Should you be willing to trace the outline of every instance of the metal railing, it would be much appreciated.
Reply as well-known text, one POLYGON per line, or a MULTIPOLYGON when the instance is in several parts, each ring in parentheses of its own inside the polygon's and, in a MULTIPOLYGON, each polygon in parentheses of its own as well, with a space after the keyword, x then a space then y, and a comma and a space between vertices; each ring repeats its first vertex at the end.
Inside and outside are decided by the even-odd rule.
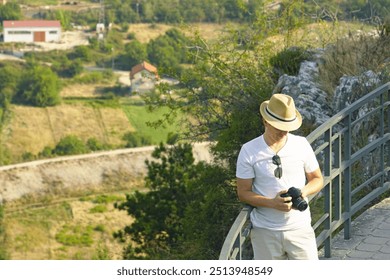
MULTIPOLYGON (((386 191, 390 189, 389 171, 390 155, 390 83, 387 83, 366 95, 338 113, 311 133, 307 138, 314 150, 319 161, 324 177, 324 189, 315 196, 310 198, 313 224, 312 226, 316 233, 317 247, 324 247, 324 257, 331 257, 332 234, 344 227, 344 238, 348 240, 351 236, 351 226, 352 218, 371 202, 379 197, 386 191)), ((226 238, 219 256, 219 260, 238 259, 249 259, 253 257, 249 240, 251 225, 249 219, 251 208, 245 207, 237 217, 226 238)))

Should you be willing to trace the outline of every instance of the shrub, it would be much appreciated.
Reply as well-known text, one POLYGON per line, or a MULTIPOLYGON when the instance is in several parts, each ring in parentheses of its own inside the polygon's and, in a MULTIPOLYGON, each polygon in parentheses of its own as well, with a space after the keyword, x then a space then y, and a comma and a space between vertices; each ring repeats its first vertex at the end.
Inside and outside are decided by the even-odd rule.
POLYGON ((123 200, 123 198, 115 195, 100 195, 93 199, 93 203, 101 203, 99 204, 106 203, 110 203, 123 200))
POLYGON ((98 224, 100 225, 96 225, 94 228, 94 231, 101 232, 105 232, 106 230, 105 226, 101 224, 98 224))
POLYGON ((35 156, 30 152, 27 152, 23 153, 22 157, 23 161, 31 161, 35 160, 35 156))
POLYGON ((100 204, 98 205, 97 205, 92 208, 91 208, 89 212, 92 213, 102 213, 107 212, 108 209, 107 209, 106 205, 100 204))
POLYGON ((52 148, 48 146, 46 146, 39 154, 38 156, 41 157, 45 158, 49 158, 53 156, 53 148, 52 148))
POLYGON ((309 59, 310 55, 302 48, 298 47, 294 47, 283 50, 274 56, 270 58, 270 63, 273 68, 274 78, 277 80, 281 75, 285 74, 295 76, 299 73, 300 65, 303 61, 309 59))
POLYGON ((67 55, 67 56, 69 60, 79 59, 85 62, 89 62, 93 60, 93 58, 90 47, 85 46, 77 46, 73 49, 75 50, 67 55))
POLYGON ((125 147, 128 148, 138 147, 142 146, 146 146, 151 144, 151 140, 145 137, 146 136, 141 136, 135 133, 129 132, 123 136, 123 140, 126 141, 125 147))
POLYGON ((93 229, 91 227, 83 228, 79 225, 73 226, 68 225, 64 225, 62 229, 57 233, 55 237, 57 241, 65 245, 70 246, 88 246, 92 245, 93 241, 92 236, 93 229))
POLYGON ((73 135, 69 135, 61 139, 54 149, 53 152, 58 155, 65 155, 82 154, 87 152, 87 149, 85 145, 80 139, 73 135))
POLYGON ((98 140, 95 138, 89 138, 87 141, 86 146, 87 144, 88 149, 92 150, 90 151, 95 151, 104 150, 106 146, 98 140))

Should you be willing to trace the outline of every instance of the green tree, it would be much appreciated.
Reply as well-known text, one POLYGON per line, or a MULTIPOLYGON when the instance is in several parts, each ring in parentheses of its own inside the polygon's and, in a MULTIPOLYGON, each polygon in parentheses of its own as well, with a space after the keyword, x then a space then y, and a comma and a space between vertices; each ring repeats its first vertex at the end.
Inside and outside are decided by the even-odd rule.
POLYGON ((189 184, 188 189, 189 198, 183 221, 183 236, 180 241, 180 246, 176 255, 182 259, 218 259, 224 241, 236 216, 241 209, 241 205, 238 201, 234 184, 234 175, 221 165, 217 164, 210 165, 205 163, 199 171, 199 176, 189 184))
POLYGON ((49 68, 45 66, 36 64, 31 64, 22 74, 22 78, 18 88, 17 100, 22 103, 35 106, 43 107, 48 106, 52 106, 56 105, 60 103, 60 97, 59 93, 60 89, 60 82, 58 76, 49 68))
POLYGON ((5 20, 19 20, 22 18, 22 14, 21 9, 19 4, 15 2, 8 2, 4 5, 0 5, 0 20, 1 22, 5 20))
POLYGON ((83 72, 84 68, 80 59, 75 59, 71 60, 66 57, 67 56, 62 56, 56 61, 52 63, 51 69, 59 75, 60 77, 71 78, 78 75, 83 72))
POLYGON ((21 74, 20 75, 21 69, 21 68, 17 66, 12 66, 8 64, 5 65, 1 67, 0 68, 0 105, 2 108, 6 108, 13 98, 17 89, 21 74))
POLYGON ((76 46, 73 51, 67 55, 68 59, 72 60, 76 59, 80 59, 82 61, 86 62, 90 62, 93 60, 93 56, 91 50, 88 46, 84 46, 83 45, 79 46, 76 46))
POLYGON ((55 10, 54 14, 53 19, 58 20, 60 21, 61 25, 61 27, 65 30, 69 30, 72 28, 71 23, 71 18, 70 11, 60 10, 55 10))
POLYGON ((183 233, 183 220, 188 197, 187 188, 189 181, 194 180, 197 176, 198 165, 194 165, 194 160, 191 147, 187 144, 172 148, 168 148, 162 145, 156 148, 152 155, 157 161, 145 161, 149 171, 146 178, 146 185, 149 190, 147 193, 137 191, 131 195, 127 195, 126 201, 115 206, 119 209, 125 210, 136 219, 134 222, 123 230, 118 232, 116 236, 124 239, 128 234, 136 245, 134 247, 130 242, 126 249, 124 258, 129 259, 143 258, 160 259, 169 258, 171 251, 176 245, 183 233))
POLYGON ((160 36, 155 39, 150 41, 147 46, 147 50, 149 61, 153 64, 165 70, 178 71, 180 68, 180 64, 188 62, 187 51, 186 45, 189 41, 179 30, 175 29, 169 29, 165 34, 160 36))
POLYGON ((136 40, 134 40, 129 43, 125 45, 125 53, 119 58, 117 63, 118 65, 122 65, 121 69, 127 69, 129 70, 134 66, 142 62, 143 61, 147 60, 148 55, 147 54, 147 50, 145 45, 136 40))
POLYGON ((229 183, 231 176, 223 167, 218 165, 212 166, 203 162, 195 163, 191 146, 187 144, 181 144, 176 146, 168 147, 161 145, 153 152, 154 161, 146 161, 148 172, 146 179, 146 185, 149 191, 144 193, 138 191, 131 195, 127 195, 126 201, 116 205, 117 209, 125 210, 135 218, 135 222, 116 233, 116 237, 126 241, 128 235, 132 240, 125 249, 124 254, 125 259, 216 259, 230 226, 232 219, 238 212, 239 207, 233 186, 229 183))
POLYGON ((176 51, 172 45, 170 44, 169 39, 165 36, 160 36, 155 39, 150 41, 147 46, 148 57, 151 63, 161 68, 168 69, 173 69, 178 67, 180 62, 179 58, 176 55, 176 51))

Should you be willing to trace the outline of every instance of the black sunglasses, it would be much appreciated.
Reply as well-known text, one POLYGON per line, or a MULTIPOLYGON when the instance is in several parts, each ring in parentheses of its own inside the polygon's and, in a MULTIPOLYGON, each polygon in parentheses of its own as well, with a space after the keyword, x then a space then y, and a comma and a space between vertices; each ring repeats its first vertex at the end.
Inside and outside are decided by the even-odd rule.
POLYGON ((274 171, 274 176, 280 179, 282 177, 282 173, 281 160, 279 156, 277 155, 276 155, 272 157, 272 160, 273 164, 277 165, 277 167, 274 171))

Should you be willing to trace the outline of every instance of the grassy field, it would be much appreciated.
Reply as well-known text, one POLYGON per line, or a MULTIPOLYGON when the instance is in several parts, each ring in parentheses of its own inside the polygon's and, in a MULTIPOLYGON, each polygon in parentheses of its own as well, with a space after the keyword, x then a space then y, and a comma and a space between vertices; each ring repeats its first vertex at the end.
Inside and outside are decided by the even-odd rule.
POLYGON ((169 108, 161 108, 152 112, 149 111, 146 106, 128 105, 123 105, 123 110, 132 125, 139 134, 151 140, 152 144, 158 144, 161 142, 166 142, 169 133, 178 133, 180 130, 180 125, 177 123, 167 124, 164 126, 156 128, 150 126, 148 123, 157 121, 160 119, 164 118, 164 115, 169 113, 169 108))

